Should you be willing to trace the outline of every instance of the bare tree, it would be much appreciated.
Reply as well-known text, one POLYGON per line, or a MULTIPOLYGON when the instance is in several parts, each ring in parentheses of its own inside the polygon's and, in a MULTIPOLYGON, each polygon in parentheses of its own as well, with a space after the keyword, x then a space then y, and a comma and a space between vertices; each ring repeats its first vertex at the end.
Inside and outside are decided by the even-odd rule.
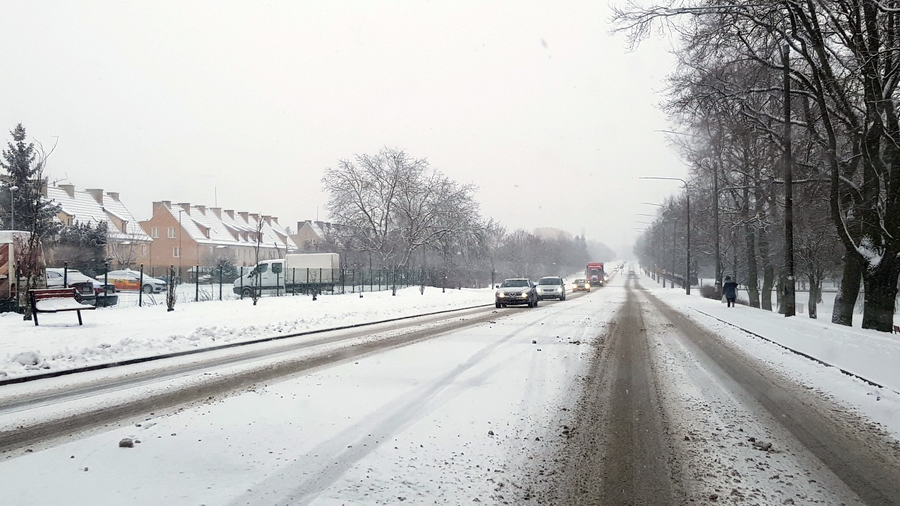
MULTIPOLYGON (((706 56, 709 61, 732 68, 755 66, 762 74, 789 71, 792 93, 791 131, 803 131, 808 137, 812 163, 797 166, 815 176, 816 169, 828 176, 830 220, 845 250, 843 282, 833 310, 833 322, 849 326, 861 279, 866 289, 862 327, 891 332, 900 266, 900 119, 897 114, 900 50, 900 10, 888 3, 863 0, 765 0, 754 2, 716 2, 696 0, 659 2, 649 7, 630 6, 616 11, 615 20, 620 30, 628 32, 633 43, 648 35, 656 22, 679 33, 686 48, 706 56), (783 45, 790 50, 789 69, 782 65, 780 56, 783 45)), ((744 96, 772 96, 779 88, 770 85, 740 89, 744 96)), ((759 128, 778 127, 779 121, 763 107, 756 118, 759 128)), ((778 134, 771 135, 773 144, 779 145, 778 134)))

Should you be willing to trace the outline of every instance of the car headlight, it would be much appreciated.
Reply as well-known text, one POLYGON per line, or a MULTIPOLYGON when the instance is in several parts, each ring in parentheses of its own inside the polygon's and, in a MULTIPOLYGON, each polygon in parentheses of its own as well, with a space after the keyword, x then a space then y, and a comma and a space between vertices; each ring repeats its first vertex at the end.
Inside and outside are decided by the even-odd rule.
POLYGON ((506 293, 502 291, 498 291, 500 292, 497 292, 497 296, 502 298, 506 296, 506 293))
POLYGON ((585 288, 589 288, 591 287, 590 283, 585 283, 585 288))

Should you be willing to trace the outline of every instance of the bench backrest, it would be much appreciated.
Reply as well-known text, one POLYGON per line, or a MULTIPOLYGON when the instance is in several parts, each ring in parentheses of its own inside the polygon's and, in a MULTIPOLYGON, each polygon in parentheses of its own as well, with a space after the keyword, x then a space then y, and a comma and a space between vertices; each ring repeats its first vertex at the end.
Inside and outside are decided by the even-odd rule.
POLYGON ((29 291, 29 295, 34 301, 54 298, 77 298, 77 289, 73 288, 52 288, 50 289, 34 289, 29 291))

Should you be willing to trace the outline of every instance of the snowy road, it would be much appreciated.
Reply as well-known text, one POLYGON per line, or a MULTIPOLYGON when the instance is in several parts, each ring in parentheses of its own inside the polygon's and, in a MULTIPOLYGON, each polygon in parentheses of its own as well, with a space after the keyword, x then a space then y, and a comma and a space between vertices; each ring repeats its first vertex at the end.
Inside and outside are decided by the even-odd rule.
POLYGON ((335 330, 271 337, 214 348, 193 350, 187 354, 165 355, 153 360, 80 372, 74 370, 62 371, 65 375, 46 378, 34 376, 23 382, 6 385, 0 392, 0 452, 14 451, 23 446, 45 443, 47 439, 119 420, 128 416, 137 416, 152 410, 159 411, 287 376, 353 359, 394 347, 405 345, 442 333, 502 317, 490 309, 474 308, 374 324, 366 324, 335 330))
MULTIPOLYGON (((748 356, 740 346, 666 306, 623 279, 614 279, 609 287, 559 303, 543 303, 537 308, 489 309, 484 321, 475 317, 459 328, 431 326, 410 343, 337 358, 279 380, 269 379, 171 409, 146 407, 144 413, 59 440, 2 455, 0 503, 19 504, 443 504, 896 504, 900 495, 898 445, 879 428, 817 389, 783 373, 785 368, 822 366, 782 350, 762 360, 748 356)), ((228 378, 240 367, 231 365, 212 374, 228 378)), ((179 378, 184 387, 197 378, 179 378)))
POLYGON ((900 504, 900 447, 875 425, 839 406, 822 393, 794 381, 758 359, 749 356, 645 292, 631 290, 608 335, 595 343, 595 352, 579 403, 572 437, 559 457, 564 469, 540 502, 546 504, 900 504))

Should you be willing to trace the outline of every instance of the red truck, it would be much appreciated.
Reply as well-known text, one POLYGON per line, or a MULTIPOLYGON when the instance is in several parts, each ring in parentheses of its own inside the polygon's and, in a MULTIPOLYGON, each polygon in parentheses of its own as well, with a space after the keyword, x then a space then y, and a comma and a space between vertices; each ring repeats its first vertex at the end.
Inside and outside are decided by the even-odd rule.
POLYGON ((587 264, 585 273, 585 277, 592 287, 600 287, 604 285, 605 281, 605 277, 604 264, 600 262, 592 262, 587 264))

